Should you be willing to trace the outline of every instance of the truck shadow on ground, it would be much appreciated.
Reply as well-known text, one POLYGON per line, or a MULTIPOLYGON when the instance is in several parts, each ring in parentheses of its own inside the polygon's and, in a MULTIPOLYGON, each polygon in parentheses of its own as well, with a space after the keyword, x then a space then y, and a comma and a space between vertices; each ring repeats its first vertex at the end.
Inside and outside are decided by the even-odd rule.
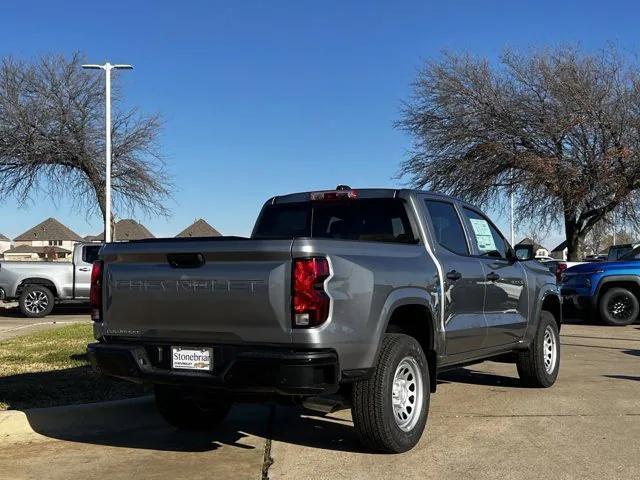
MULTIPOLYGON (((10 408, 36 412, 45 412, 50 409, 42 407, 53 407, 57 406, 134 398, 149 394, 151 390, 141 385, 127 382, 114 380, 96 375, 88 365, 42 372, 20 373, 0 377, 0 402, 6 403, 10 408)), ((84 354, 80 353, 70 357, 75 360, 84 360, 84 354)))
POLYGON ((318 416, 299 407, 285 407, 277 405, 258 405, 242 404, 236 405, 224 423, 217 428, 204 432, 194 432, 180 431, 166 424, 155 412, 153 402, 149 402, 147 416, 152 420, 141 427, 126 427, 140 422, 140 418, 128 418, 126 411, 122 411, 121 428, 108 431, 88 431, 85 427, 81 433, 66 425, 77 425, 78 415, 91 417, 90 412, 52 412, 45 409, 26 411, 30 425, 37 433, 53 439, 112 447, 177 452, 207 452, 217 450, 223 446, 241 449, 263 449, 267 439, 328 450, 366 452, 359 443, 352 422, 332 416, 318 416))
POLYGON ((522 388, 519 378, 478 371, 467 368, 461 368, 444 372, 438 374, 438 384, 460 383, 477 385, 494 386, 507 387, 522 388))
MULTIPOLYGON (((206 432, 186 432, 177 430, 164 422, 157 412, 152 398, 148 396, 139 399, 117 402, 89 404, 76 407, 46 408, 25 410, 28 421, 34 431, 47 437, 61 440, 99 445, 151 450, 181 452, 200 452, 215 451, 223 445, 241 449, 263 448, 263 438, 270 440, 326 450, 370 453, 361 446, 349 414, 340 412, 324 415, 298 407, 290 407, 272 404, 237 404, 220 427, 206 432)), ((439 383, 463 383, 492 386, 520 387, 518 379, 464 369, 448 371, 439 379, 439 383)))
MULTIPOLYGON (((89 309, 88 305, 56 305, 50 315, 59 316, 70 316, 87 315, 87 320, 89 320, 89 309)), ((17 306, 8 308, 4 307, 0 308, 0 317, 9 318, 22 318, 26 320, 28 319, 22 313, 17 306)), ((39 319, 45 322, 51 319, 49 317, 46 317, 39 319)))
POLYGON ((265 438, 269 413, 268 406, 239 406, 232 411, 228 419, 217 429, 205 432, 195 431, 180 431, 165 423, 157 413, 152 398, 134 399, 135 405, 133 409, 126 403, 122 403, 118 408, 107 413, 105 418, 100 404, 81 406, 77 409, 34 409, 24 411, 32 429, 39 434, 54 439, 88 444, 138 449, 179 452, 204 452, 217 450, 223 445, 244 449, 263 448, 263 443, 258 447, 242 443, 250 434, 265 438))
POLYGON ((602 375, 607 378, 635 381, 640 381, 640 376, 628 375, 602 375))

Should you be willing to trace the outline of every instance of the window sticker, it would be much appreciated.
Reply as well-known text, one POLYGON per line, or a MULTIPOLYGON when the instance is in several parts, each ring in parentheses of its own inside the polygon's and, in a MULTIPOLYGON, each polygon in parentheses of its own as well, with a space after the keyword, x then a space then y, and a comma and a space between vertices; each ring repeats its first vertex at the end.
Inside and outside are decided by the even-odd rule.
POLYGON ((478 248, 480 253, 484 253, 497 250, 489 225, 487 221, 483 219, 479 219, 471 218, 470 221, 476 237, 478 248))

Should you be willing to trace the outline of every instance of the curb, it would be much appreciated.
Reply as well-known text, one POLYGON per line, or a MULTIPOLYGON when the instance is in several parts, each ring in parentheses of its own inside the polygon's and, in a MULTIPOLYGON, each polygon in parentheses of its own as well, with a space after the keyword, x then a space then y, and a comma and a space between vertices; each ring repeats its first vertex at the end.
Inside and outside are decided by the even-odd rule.
POLYGON ((152 395, 138 398, 123 400, 66 406, 30 409, 22 411, 14 410, 0 411, 0 442, 8 440, 13 442, 19 437, 31 437, 68 438, 91 434, 114 432, 146 427, 161 424, 162 420, 156 411, 152 395))

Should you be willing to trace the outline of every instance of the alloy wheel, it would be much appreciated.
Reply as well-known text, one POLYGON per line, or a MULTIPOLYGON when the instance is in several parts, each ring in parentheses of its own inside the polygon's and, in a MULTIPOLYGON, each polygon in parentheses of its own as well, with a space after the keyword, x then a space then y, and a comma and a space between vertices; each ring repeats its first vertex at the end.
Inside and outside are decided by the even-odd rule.
POLYGON ((631 299, 626 295, 616 295, 610 299, 607 305, 607 310, 612 317, 619 320, 629 320, 633 312, 633 304, 631 299))
POLYGON ((49 300, 46 294, 41 291, 36 290, 27 294, 25 298, 24 304, 25 308, 29 313, 34 314, 39 314, 45 311, 49 304, 49 300))

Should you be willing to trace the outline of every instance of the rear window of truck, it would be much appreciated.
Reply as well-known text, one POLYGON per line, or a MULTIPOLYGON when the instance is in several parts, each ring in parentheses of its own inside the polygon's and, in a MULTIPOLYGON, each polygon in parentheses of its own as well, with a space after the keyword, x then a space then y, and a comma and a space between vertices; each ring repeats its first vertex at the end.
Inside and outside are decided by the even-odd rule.
POLYGON ((368 199, 337 201, 326 201, 272 204, 264 207, 254 229, 252 239, 289 239, 300 237, 403 243, 417 243, 404 203, 401 199, 384 199, 368 199))

